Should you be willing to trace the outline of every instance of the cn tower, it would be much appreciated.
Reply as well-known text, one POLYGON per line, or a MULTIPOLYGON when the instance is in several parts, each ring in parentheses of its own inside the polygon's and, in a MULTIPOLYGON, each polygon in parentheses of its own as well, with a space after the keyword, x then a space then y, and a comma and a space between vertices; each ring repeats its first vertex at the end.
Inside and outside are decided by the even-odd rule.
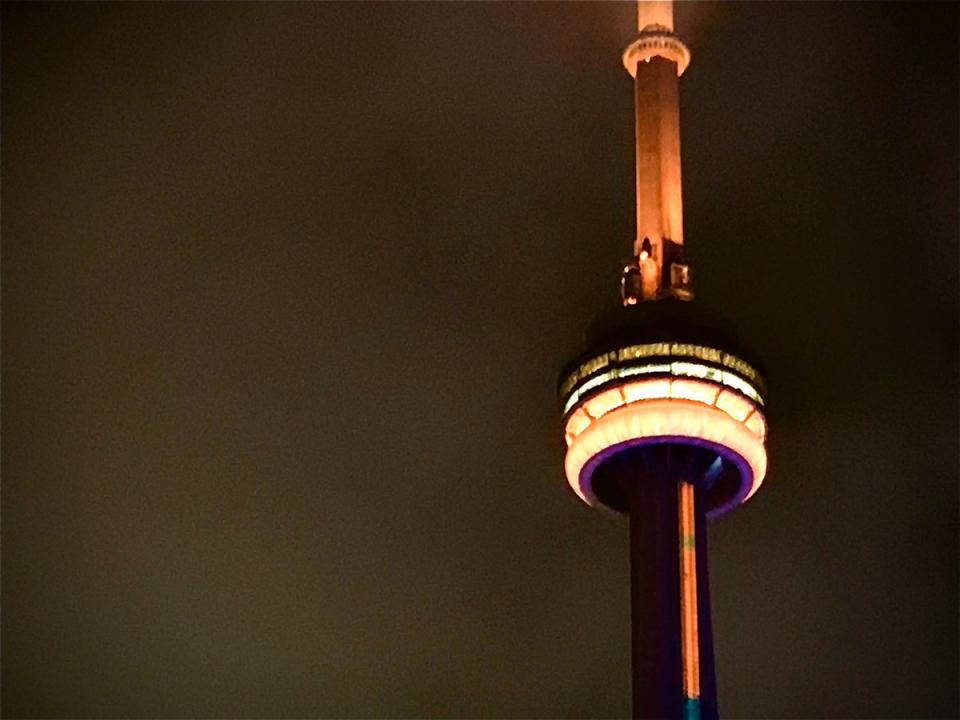
POLYGON ((558 381, 566 446, 565 471, 570 487, 587 505, 629 517, 630 537, 633 717, 705 720, 718 717, 707 561, 707 523, 743 503, 758 491, 767 470, 765 404, 766 386, 757 362, 743 349, 728 326, 693 300, 690 269, 684 251, 678 93, 678 79, 690 64, 690 51, 674 33, 672 1, 638 2, 638 38, 623 51, 623 63, 634 81, 636 144, 636 230, 631 259, 621 273, 620 301, 588 327, 586 349, 566 365, 558 381))

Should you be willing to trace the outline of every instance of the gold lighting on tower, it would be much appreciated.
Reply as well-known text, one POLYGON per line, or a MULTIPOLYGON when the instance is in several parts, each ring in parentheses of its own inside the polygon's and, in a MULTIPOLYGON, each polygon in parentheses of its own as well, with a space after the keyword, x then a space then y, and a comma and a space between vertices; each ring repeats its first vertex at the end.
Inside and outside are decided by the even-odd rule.
POLYGON ((641 0, 638 4, 638 39, 623 52, 624 66, 635 79, 636 194, 636 235, 633 261, 624 270, 622 295, 624 305, 671 296, 681 299, 691 299, 689 272, 683 253, 683 231, 679 119, 678 76, 684 72, 690 61, 689 49, 673 34, 673 6, 670 0, 641 0))
POLYGON ((561 370, 558 388, 566 444, 565 471, 570 488, 587 504, 628 516, 630 525, 633 717, 678 720, 716 720, 718 715, 707 561, 707 518, 717 518, 748 500, 762 486, 767 470, 766 384, 759 367, 723 321, 694 299, 684 249, 679 122, 678 80, 690 63, 690 52, 673 31, 673 3, 656 0, 638 2, 638 37, 623 52, 623 63, 635 82, 636 228, 632 257, 621 278, 621 304, 600 314, 588 328, 585 349, 561 370))

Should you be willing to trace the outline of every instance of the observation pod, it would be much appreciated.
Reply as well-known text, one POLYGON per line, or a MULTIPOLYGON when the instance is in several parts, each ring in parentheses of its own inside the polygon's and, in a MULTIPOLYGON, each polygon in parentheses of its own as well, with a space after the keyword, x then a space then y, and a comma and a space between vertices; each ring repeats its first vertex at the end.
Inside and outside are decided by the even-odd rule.
POLYGON ((665 299, 655 302, 628 304, 602 315, 589 329, 587 349, 568 364, 558 379, 566 444, 565 471, 570 487, 587 504, 630 517, 633 695, 633 717, 708 720, 718 717, 707 562, 707 518, 717 517, 744 502, 758 490, 766 473, 765 381, 757 365, 717 320, 692 301, 665 299))
POLYGON ((634 475, 625 481, 614 470, 628 456, 645 468, 644 474, 677 476, 696 485, 702 494, 707 517, 717 517, 750 498, 759 489, 766 473, 765 382, 756 362, 734 342, 718 320, 705 314, 693 301, 666 300, 617 308, 598 319, 588 331, 588 349, 567 365, 561 373, 559 387, 566 444, 565 473, 572 490, 588 505, 628 514, 632 485, 640 480, 634 475))

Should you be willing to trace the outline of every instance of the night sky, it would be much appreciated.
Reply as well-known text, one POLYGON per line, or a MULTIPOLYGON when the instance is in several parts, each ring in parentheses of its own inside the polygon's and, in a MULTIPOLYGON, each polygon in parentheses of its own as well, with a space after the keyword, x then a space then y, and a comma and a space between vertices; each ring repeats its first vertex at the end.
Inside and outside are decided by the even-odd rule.
MULTIPOLYGON (((2 10, 2 704, 7 717, 625 717, 630 708, 627 524, 583 506, 566 486, 555 382, 559 367, 580 349, 588 319, 617 300, 618 274, 633 239, 632 86, 618 55, 636 33, 632 3, 4 4, 2 10)), ((711 527, 711 573, 721 714, 734 718, 957 717, 958 702, 958 5, 856 3, 679 5, 676 24, 694 54, 680 89, 686 235, 699 301, 724 313, 766 363, 771 389, 770 473, 760 494, 711 527)))

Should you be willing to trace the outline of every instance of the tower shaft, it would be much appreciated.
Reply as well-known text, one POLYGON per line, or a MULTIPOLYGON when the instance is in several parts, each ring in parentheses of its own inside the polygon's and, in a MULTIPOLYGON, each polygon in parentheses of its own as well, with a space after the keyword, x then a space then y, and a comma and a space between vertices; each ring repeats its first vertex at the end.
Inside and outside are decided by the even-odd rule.
POLYGON ((704 502, 697 485, 659 473, 637 478, 634 466, 630 502, 630 535, 633 718, 668 718, 672 720, 711 720, 717 717, 716 690, 713 661, 704 502))
MULTIPOLYGON (((668 58, 657 56, 637 62, 635 87, 636 183, 636 229, 635 256, 640 257, 644 239, 649 239, 656 268, 657 285, 663 284, 665 263, 665 239, 682 246, 683 233, 677 63, 668 58)), ((649 294, 645 291, 645 299, 649 299, 649 294)))

